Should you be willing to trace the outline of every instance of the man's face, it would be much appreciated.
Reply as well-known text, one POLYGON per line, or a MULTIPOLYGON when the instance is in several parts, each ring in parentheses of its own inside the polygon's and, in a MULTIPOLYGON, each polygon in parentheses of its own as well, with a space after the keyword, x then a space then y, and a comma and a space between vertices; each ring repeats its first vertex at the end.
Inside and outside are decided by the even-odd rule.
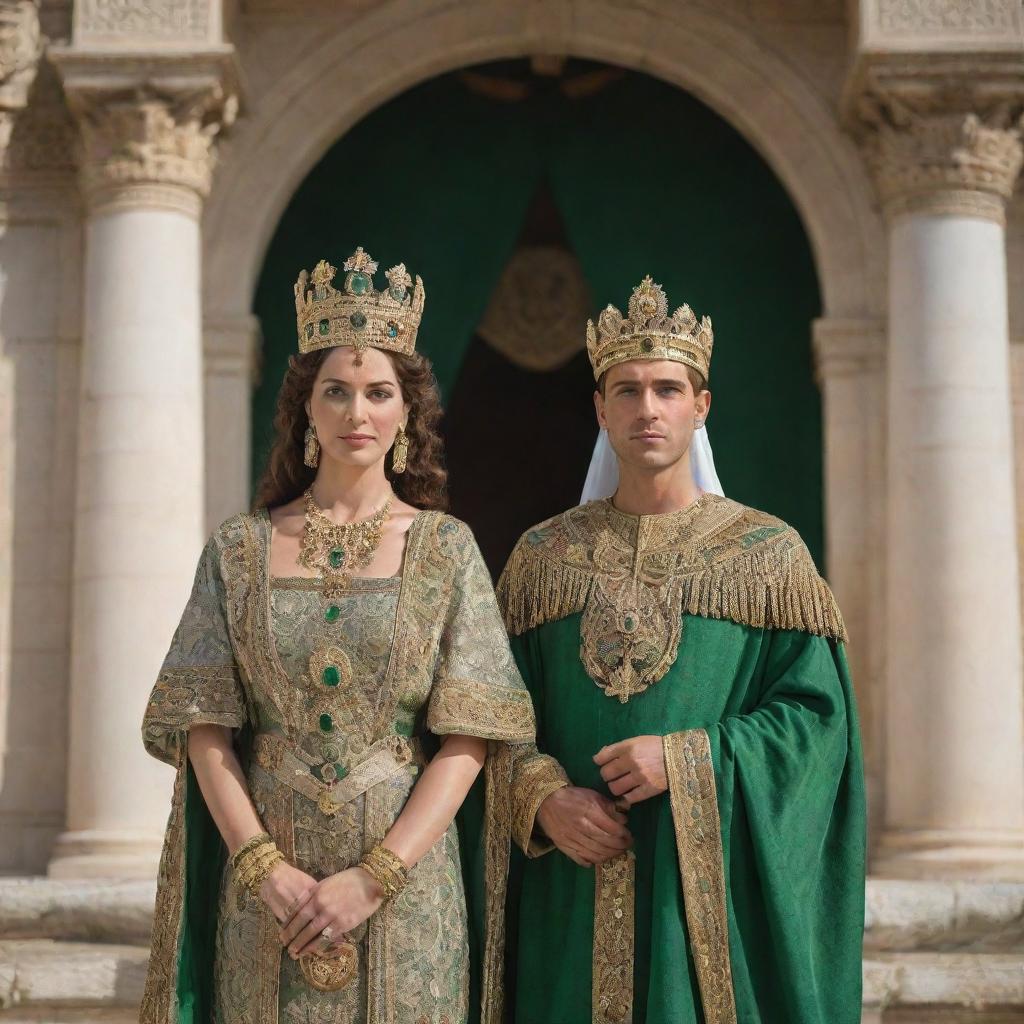
POLYGON ((594 394, 599 424, 607 430, 611 445, 621 461, 637 468, 658 471, 673 466, 687 454, 697 421, 705 420, 710 404, 710 392, 705 390, 696 395, 684 364, 669 360, 647 361, 637 360, 616 365, 606 373, 603 397, 599 391, 594 394))

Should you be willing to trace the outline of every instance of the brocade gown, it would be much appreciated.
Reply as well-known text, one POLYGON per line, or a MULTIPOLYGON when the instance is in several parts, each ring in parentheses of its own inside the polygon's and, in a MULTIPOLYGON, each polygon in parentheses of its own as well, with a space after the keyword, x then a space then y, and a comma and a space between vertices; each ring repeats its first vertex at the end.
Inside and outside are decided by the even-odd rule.
MULTIPOLYGON (((384 836, 398 816, 440 736, 456 733, 489 739, 488 789, 495 792, 493 766, 507 762, 506 745, 533 741, 533 709, 510 652, 487 572, 468 527, 448 515, 420 511, 410 529, 400 577, 354 580, 343 596, 327 599, 318 580, 269 577, 270 520, 264 512, 227 521, 204 548, 191 596, 148 704, 142 731, 148 751, 179 769, 161 867, 151 959, 141 1018, 143 1024, 438 1024, 461 1024, 468 1018, 468 927, 456 824, 411 871, 408 887, 349 936, 359 951, 354 980, 337 992, 319 991, 279 945, 277 923, 264 904, 237 884, 185 754, 188 728, 205 722, 232 727, 254 804, 265 827, 289 862, 319 879, 352 866, 384 836)), ((490 807, 489 841, 507 840, 508 821, 495 819, 490 807)), ((491 889, 503 890, 501 850, 491 860, 491 889)), ((497 909, 489 916, 491 932, 501 925, 497 909)))

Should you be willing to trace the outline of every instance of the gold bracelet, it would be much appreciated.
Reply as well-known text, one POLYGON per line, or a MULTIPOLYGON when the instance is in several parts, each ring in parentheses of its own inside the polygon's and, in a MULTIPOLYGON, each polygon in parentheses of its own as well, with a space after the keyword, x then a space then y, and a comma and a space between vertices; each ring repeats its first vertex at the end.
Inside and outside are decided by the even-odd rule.
POLYGON ((264 843, 272 841, 271 837, 266 831, 255 835, 240 846, 231 856, 230 860, 232 868, 237 868, 238 862, 248 854, 252 850, 264 843))
POLYGON ((284 857, 269 836, 261 836, 249 841, 232 859, 232 865, 239 883, 257 897, 264 881, 279 863, 284 861, 284 857))
POLYGON ((384 893, 384 901, 388 902, 401 893, 408 883, 409 868, 396 854, 379 844, 363 855, 359 866, 380 885, 384 893))

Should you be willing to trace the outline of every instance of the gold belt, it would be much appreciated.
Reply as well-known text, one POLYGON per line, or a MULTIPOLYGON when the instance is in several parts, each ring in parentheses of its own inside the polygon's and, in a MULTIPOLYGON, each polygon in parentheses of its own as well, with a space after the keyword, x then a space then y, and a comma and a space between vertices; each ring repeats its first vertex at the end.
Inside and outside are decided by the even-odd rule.
POLYGON ((391 735, 374 743, 364 752, 362 760, 348 771, 344 777, 327 784, 313 776, 308 765, 295 754, 291 744, 282 738, 271 734, 261 733, 255 737, 253 751, 254 762, 274 778, 290 788, 316 802, 323 813, 333 816, 346 804, 392 776, 412 763, 420 764, 422 760, 421 748, 417 740, 398 735, 391 735))

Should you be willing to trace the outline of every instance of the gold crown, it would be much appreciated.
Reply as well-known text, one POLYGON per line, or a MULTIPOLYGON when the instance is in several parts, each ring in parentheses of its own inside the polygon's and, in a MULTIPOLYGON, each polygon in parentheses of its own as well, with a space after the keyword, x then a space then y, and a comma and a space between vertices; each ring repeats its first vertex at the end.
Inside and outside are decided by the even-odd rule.
POLYGON ((322 259, 310 275, 303 269, 294 287, 296 307, 299 350, 303 353, 336 346, 351 346, 360 352, 368 346, 404 354, 413 353, 425 299, 422 280, 417 275, 411 295, 409 289, 413 282, 404 265, 400 263, 386 272, 388 287, 382 291, 375 290, 373 280, 378 264, 360 247, 343 265, 345 276, 341 292, 331 286, 337 269, 322 259))
POLYGON ((625 319, 618 309, 609 304, 599 315, 596 327, 593 321, 587 321, 587 348, 596 381, 612 366, 631 360, 674 360, 693 367, 708 381, 713 342, 712 322, 706 315, 699 321, 689 305, 684 304, 669 317, 667 299, 663 289, 648 276, 633 290, 628 306, 628 315, 625 319))

